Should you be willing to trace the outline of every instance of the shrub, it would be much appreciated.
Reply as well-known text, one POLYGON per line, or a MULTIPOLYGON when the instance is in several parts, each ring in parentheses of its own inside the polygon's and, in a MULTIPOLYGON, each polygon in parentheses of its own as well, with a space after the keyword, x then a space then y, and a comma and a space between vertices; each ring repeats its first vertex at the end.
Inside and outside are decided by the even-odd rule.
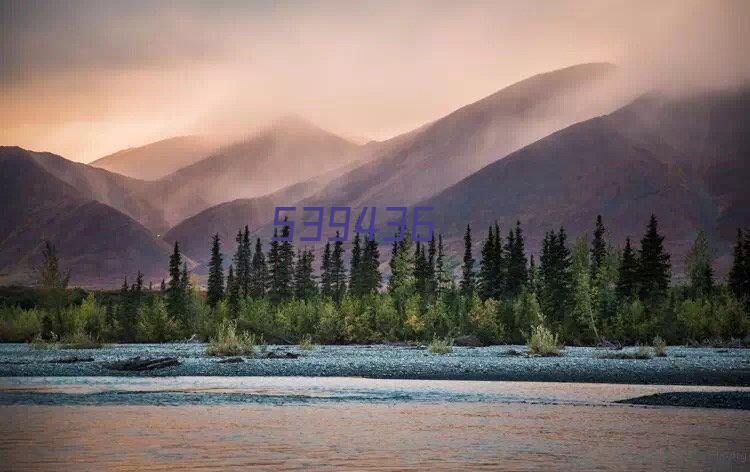
POLYGON ((434 338, 428 347, 428 351, 432 353, 441 355, 448 354, 453 352, 453 339, 447 338, 442 339, 434 338))
POLYGON ((666 357, 667 353, 666 352, 667 346, 665 341, 661 337, 657 335, 654 339, 652 345, 653 343, 653 350, 656 356, 661 357, 666 357))
POLYGON ((311 336, 309 334, 305 336, 302 339, 299 344, 299 348, 303 350, 313 350, 314 346, 312 342, 311 336))
POLYGON ((645 360, 650 359, 654 356, 654 351, 651 347, 647 346, 639 346, 637 350, 633 351, 608 352, 599 357, 605 359, 632 360, 645 360))
POLYGON ((211 338, 206 350, 207 356, 229 356, 248 355, 253 354, 254 350, 255 340, 253 335, 246 332, 238 334, 236 328, 236 322, 227 320, 224 320, 218 329, 215 337, 211 338))
POLYGON ((41 337, 43 313, 36 309, 23 309, 19 307, 0 307, 0 341, 11 342, 26 342, 30 341, 36 337, 41 337))
POLYGON ((37 334, 28 343, 28 347, 31 349, 39 350, 54 349, 58 347, 57 343, 56 336, 52 335, 52 339, 48 340, 44 339, 41 334, 37 334))
POLYGON ((491 298, 482 302, 478 296, 474 295, 469 312, 469 318, 472 324, 473 330, 477 337, 486 345, 495 344, 500 341, 504 333, 504 327, 498 320, 498 302, 491 298))
POLYGON ((528 340, 527 345, 531 353, 538 356, 556 356, 560 355, 561 347, 558 342, 558 336, 542 325, 540 324, 533 328, 530 338, 528 340))
POLYGON ((179 323, 169 316, 165 303, 160 297, 152 297, 138 308, 136 322, 136 333, 139 342, 161 342, 172 341, 178 338, 180 331, 179 323))
POLYGON ((60 340, 61 347, 68 349, 97 349, 103 347, 104 344, 98 339, 83 331, 79 331, 79 332, 66 335, 60 340))

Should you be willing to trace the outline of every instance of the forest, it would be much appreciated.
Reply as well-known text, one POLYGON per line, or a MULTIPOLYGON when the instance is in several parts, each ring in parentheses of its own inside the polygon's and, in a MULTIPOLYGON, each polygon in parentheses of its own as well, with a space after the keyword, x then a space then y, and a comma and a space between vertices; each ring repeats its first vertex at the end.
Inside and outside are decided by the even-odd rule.
MULTIPOLYGON (((449 340, 470 336, 483 345, 523 343, 540 330, 554 337, 560 345, 581 345, 651 343, 656 337, 670 344, 745 344, 750 326, 750 232, 738 230, 731 270, 725 283, 715 280, 707 234, 699 232, 685 261, 684 283, 672 284, 671 264, 656 217, 652 216, 638 245, 628 238, 620 249, 608 240, 606 227, 599 215, 590 234, 570 242, 563 227, 546 233, 538 259, 526 255, 522 225, 518 223, 503 236, 497 223, 488 226, 478 254, 474 254, 474 229, 466 225, 463 255, 445 254, 442 235, 433 235, 428 242, 413 242, 408 234, 392 245, 387 281, 382 273, 379 242, 357 233, 346 252, 343 241, 327 242, 319 265, 311 248, 295 248, 293 241, 272 241, 266 251, 260 238, 252 238, 247 227, 237 232, 237 253, 225 261, 219 236, 213 235, 207 285, 201 288, 188 269, 177 241, 168 264, 169 277, 158 287, 145 286, 141 273, 130 284, 126 278, 120 291, 90 291, 68 288, 70 276, 60 264, 56 247, 47 241, 38 273, 38 285, 22 304, 17 296, 0 297, 0 340, 6 342, 61 342, 76 346, 94 346, 109 342, 152 343, 188 340, 211 340, 226 330, 227 322, 237 331, 271 343, 314 342, 324 344, 449 340)), ((286 226, 277 236, 288 234, 286 226)))

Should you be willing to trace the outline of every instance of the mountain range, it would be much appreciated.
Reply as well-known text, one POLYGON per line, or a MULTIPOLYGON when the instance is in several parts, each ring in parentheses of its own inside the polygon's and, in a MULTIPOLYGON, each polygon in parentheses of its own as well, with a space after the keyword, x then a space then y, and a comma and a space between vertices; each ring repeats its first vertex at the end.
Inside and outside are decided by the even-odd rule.
POLYGON ((202 274, 210 247, 210 235, 220 233, 228 260, 237 230, 245 225, 264 238, 270 234, 274 206, 362 206, 431 205, 436 229, 444 234, 449 248, 459 250, 466 223, 472 223, 477 245, 489 224, 497 221, 507 231, 519 219, 526 233, 528 252, 537 253, 544 231, 564 225, 570 236, 589 233, 597 213, 603 216, 612 244, 621 245, 626 235, 638 240, 651 213, 657 214, 679 274, 681 261, 699 229, 706 230, 716 251, 719 273, 728 266, 728 253, 736 228, 750 223, 748 117, 750 113, 750 88, 672 96, 653 92, 627 102, 606 93, 616 79, 617 69, 610 64, 585 64, 531 77, 412 131, 385 141, 358 145, 296 117, 282 119, 236 143, 208 149, 201 140, 191 149, 189 136, 112 154, 90 165, 74 163, 58 156, 10 147, 0 148, 0 213, 0 283, 30 283, 42 240, 48 237, 59 246, 63 265, 72 269, 74 284, 111 287, 140 269, 155 282, 164 276, 171 243, 179 241, 192 267, 202 274), (116 169, 145 180, 126 177, 94 166, 116 169), (145 165, 166 155, 163 163, 145 165), (190 151, 170 153, 186 145, 190 151))

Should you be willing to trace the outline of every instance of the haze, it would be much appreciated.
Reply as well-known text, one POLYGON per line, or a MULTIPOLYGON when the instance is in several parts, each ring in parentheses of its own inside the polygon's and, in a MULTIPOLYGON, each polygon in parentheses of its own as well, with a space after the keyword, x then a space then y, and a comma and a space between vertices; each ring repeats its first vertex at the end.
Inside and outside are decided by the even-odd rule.
POLYGON ((750 78, 750 55, 740 53, 749 42, 750 2, 740 1, 609 1, 594 0, 557 2, 337 2, 134 2, 128 5, 112 2, 1 2, 0 14, 0 143, 53 152, 84 163, 118 150, 180 134, 235 135, 248 133, 282 114, 295 113, 356 142, 386 138, 411 129, 531 75, 579 63, 607 61, 618 64, 629 88, 661 88, 682 91, 698 87, 724 87, 740 83, 750 78))

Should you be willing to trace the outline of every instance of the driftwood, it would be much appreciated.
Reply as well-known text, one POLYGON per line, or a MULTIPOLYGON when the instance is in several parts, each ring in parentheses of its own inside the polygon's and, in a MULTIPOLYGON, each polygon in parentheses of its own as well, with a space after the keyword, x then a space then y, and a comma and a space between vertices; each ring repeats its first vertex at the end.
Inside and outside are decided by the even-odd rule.
POLYGON ((620 350, 624 348, 623 347, 622 344, 617 341, 612 342, 607 340, 602 340, 602 341, 598 343, 596 347, 600 349, 616 350, 620 350))
POLYGON ((269 351, 265 356, 266 359, 295 359, 301 356, 296 353, 289 352, 269 351))
POLYGON ((140 355, 126 360, 114 362, 109 365, 110 369, 122 371, 143 371, 159 369, 167 367, 180 365, 179 360, 175 357, 151 358, 141 358, 140 355))
POLYGON ((69 363, 86 362, 93 362, 95 358, 88 356, 90 357, 84 357, 71 356, 67 357, 50 360, 49 362, 52 363, 65 364, 69 363))

